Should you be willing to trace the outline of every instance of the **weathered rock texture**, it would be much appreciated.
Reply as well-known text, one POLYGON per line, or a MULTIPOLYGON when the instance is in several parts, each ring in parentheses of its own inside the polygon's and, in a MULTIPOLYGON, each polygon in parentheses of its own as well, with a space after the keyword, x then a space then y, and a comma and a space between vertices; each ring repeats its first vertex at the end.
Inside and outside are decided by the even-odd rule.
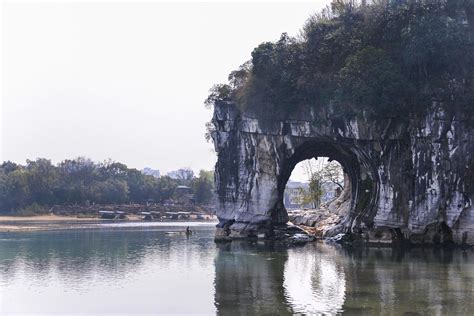
POLYGON ((424 115, 407 114, 396 117, 372 117, 363 113, 353 117, 339 116, 327 109, 318 112, 308 109, 284 119, 276 118, 270 119, 272 114, 258 116, 248 112, 240 112, 232 102, 218 102, 215 106, 213 121, 215 130, 212 134, 218 157, 216 168, 216 181, 220 204, 217 214, 220 221, 216 236, 243 238, 260 234, 271 237, 275 227, 286 223, 289 219, 283 203, 283 194, 286 183, 295 165, 301 161, 312 157, 325 156, 338 161, 348 175, 351 183, 350 209, 342 220, 325 234, 329 236, 344 232, 368 241, 383 242, 397 240, 409 240, 415 243, 434 243, 453 242, 457 244, 474 244, 474 218, 472 202, 474 198, 474 129, 469 118, 460 113, 447 113, 438 105, 434 104, 431 112, 424 115))

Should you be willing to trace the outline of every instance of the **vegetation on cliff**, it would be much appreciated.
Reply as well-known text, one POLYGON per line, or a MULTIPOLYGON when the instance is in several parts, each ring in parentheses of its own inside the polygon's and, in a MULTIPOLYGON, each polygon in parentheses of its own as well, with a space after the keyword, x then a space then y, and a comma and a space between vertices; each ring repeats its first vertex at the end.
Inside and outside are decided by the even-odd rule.
POLYGON ((375 115, 392 115, 410 111, 422 111, 430 107, 433 101, 438 101, 449 109, 473 110, 474 104, 474 0, 375 0, 370 3, 351 0, 334 0, 331 6, 308 19, 299 36, 293 38, 284 33, 277 42, 264 42, 253 50, 251 59, 229 75, 229 83, 214 85, 205 104, 210 105, 219 100, 232 100, 242 109, 258 113, 286 115, 303 107, 319 108, 330 105, 337 111, 341 111, 345 114, 358 113, 363 110, 375 115))
POLYGON ((158 178, 144 174, 137 169, 129 168, 124 164, 112 161, 97 163, 85 158, 69 159, 54 165, 48 159, 27 160, 27 164, 23 166, 8 161, 0 165, 0 213, 15 213, 19 212, 36 213, 47 210, 51 206, 57 204, 70 205, 74 204, 83 205, 90 203, 105 204, 118 204, 131 202, 138 203, 145 203, 149 201, 160 202, 174 197, 178 186, 185 185, 190 187, 197 203, 207 203, 211 200, 213 192, 213 175, 211 171, 201 170, 199 176, 195 177, 191 170, 183 170, 182 175, 176 178, 165 176, 158 178))

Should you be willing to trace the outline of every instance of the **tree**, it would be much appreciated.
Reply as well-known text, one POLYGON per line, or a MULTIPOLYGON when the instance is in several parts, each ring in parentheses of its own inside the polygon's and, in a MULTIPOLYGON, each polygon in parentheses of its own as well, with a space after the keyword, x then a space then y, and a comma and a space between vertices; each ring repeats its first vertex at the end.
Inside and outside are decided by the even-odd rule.
POLYGON ((5 213, 9 210, 8 200, 9 195, 5 173, 0 168, 0 214, 5 213))
POLYGON ((348 102, 359 108, 364 108, 379 110, 383 112, 397 113, 405 104, 405 95, 408 89, 405 84, 406 80, 402 75, 399 68, 394 64, 383 50, 372 47, 367 47, 348 57, 344 66, 339 72, 340 82, 338 101, 343 103, 348 102))
POLYGON ((7 199, 4 203, 9 211, 26 206, 31 201, 30 196, 30 192, 28 184, 28 179, 26 170, 24 168, 20 168, 10 173, 9 173, 6 179, 6 199, 7 199))
POLYGON ((113 179, 107 179, 107 180, 93 183, 95 184, 89 188, 89 193, 87 196, 89 200, 100 203, 105 204, 118 204, 126 202, 128 199, 128 186, 126 182, 121 180, 113 179))
POLYGON ((160 178, 159 187, 160 197, 160 201, 163 201, 171 198, 173 195, 178 185, 178 180, 174 179, 169 176, 164 176, 160 178))
POLYGON ((116 162, 109 159, 99 164, 97 170, 102 178, 105 179, 113 178, 114 179, 126 179, 127 171, 128 169, 126 165, 122 163, 116 162))
POLYGON ((4 161, 0 166, 0 170, 1 170, 6 174, 7 174, 20 168, 21 167, 17 164, 13 162, 9 161, 4 161))
POLYGON ((82 203, 89 198, 87 196, 89 192, 88 187, 92 186, 98 180, 97 165, 90 159, 83 157, 77 157, 79 158, 65 160, 59 163, 57 167, 59 176, 59 186, 55 189, 55 194, 57 197, 58 203, 64 203, 68 204, 73 203, 82 203))
POLYGON ((55 202, 54 189, 59 186, 58 179, 58 173, 56 167, 52 165, 50 160, 40 158, 34 161, 27 160, 26 175, 30 196, 28 202, 32 203, 35 202, 44 205, 52 204, 55 202))
POLYGON ((143 175, 139 170, 135 169, 128 169, 126 175, 126 181, 128 185, 129 191, 129 200, 133 202, 141 202, 147 199, 149 195, 148 190, 149 185, 146 185, 147 180, 153 181, 153 179, 149 179, 148 177, 143 175))
POLYGON ((227 84, 216 84, 209 90, 209 94, 208 96, 204 102, 205 106, 208 108, 212 107, 215 103, 216 102, 220 100, 229 100, 231 96, 232 90, 231 86, 227 84))
POLYGON ((300 188, 301 204, 312 204, 315 209, 320 205, 321 198, 324 193, 323 184, 329 182, 333 183, 341 189, 344 189, 344 172, 342 167, 336 160, 329 161, 323 158, 321 159, 309 159, 304 161, 302 166, 308 178, 309 185, 307 190, 300 188))
POLYGON ((178 180, 181 185, 190 185, 191 181, 192 180, 194 176, 194 172, 189 168, 182 168, 177 170, 169 172, 168 175, 170 177, 178 180))
POLYGON ((205 204, 210 202, 213 196, 214 180, 214 172, 210 171, 200 170, 199 177, 194 179, 193 182, 192 187, 196 201, 197 203, 201 204, 205 204))
POLYGON ((338 162, 334 161, 328 161, 328 162, 324 164, 322 171, 322 177, 324 181, 327 181, 336 184, 341 190, 344 189, 344 174, 343 170, 341 166, 338 162))
POLYGON ((232 92, 238 89, 239 89, 244 85, 248 78, 251 72, 252 68, 252 63, 250 60, 239 66, 239 69, 231 72, 228 77, 229 84, 232 92))
POLYGON ((48 211, 50 207, 56 204, 79 204, 84 205, 87 201, 102 204, 119 204, 131 201, 138 203, 144 203, 150 200, 160 202, 172 198, 178 185, 187 185, 191 186, 199 203, 209 203, 213 195, 213 172, 201 170, 198 177, 194 177, 193 171, 188 168, 183 168, 170 173, 175 177, 165 176, 158 178, 144 174, 136 169, 128 168, 125 164, 109 160, 97 164, 88 158, 80 157, 73 159, 68 159, 54 165, 47 159, 28 160, 25 166, 9 162, 0 163, 0 213, 19 212, 25 214, 48 211))
POLYGON ((231 100, 242 110, 267 118, 269 114, 286 117, 302 108, 310 107, 317 110, 329 107, 330 112, 343 115, 358 115, 362 110, 373 115, 388 115, 429 110, 433 100, 439 101, 448 111, 461 110, 474 114, 474 30, 474 0, 408 1, 376 1, 334 0, 328 8, 309 18, 299 37, 293 38, 284 33, 278 41, 261 43, 252 52, 251 63, 230 73, 228 86, 224 84, 214 87, 208 101, 231 100))
POLYGON ((323 195, 322 183, 323 183, 321 174, 318 172, 312 174, 309 182, 309 186, 307 190, 301 188, 300 191, 301 200, 303 205, 310 204, 315 208, 319 207, 322 195, 323 195))

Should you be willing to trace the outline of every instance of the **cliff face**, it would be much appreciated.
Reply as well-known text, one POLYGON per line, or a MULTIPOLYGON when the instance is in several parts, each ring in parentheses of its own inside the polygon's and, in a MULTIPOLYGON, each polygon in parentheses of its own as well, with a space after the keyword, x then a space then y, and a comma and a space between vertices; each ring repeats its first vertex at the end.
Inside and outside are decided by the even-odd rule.
POLYGON ((336 115, 327 109, 316 113, 309 109, 285 119, 262 119, 248 112, 241 113, 232 102, 218 102, 215 106, 213 121, 214 129, 213 138, 218 158, 216 166, 216 182, 220 205, 217 214, 220 221, 216 237, 244 238, 262 233, 271 238, 275 228, 288 222, 288 216, 283 204, 283 194, 286 183, 295 165, 303 160, 320 156, 327 156, 341 163, 350 179, 351 197, 350 208, 345 217, 326 232, 327 237, 342 232, 349 233, 370 242, 390 242, 396 240, 409 240, 415 243, 452 242, 459 244, 474 244, 474 216, 473 212, 474 190, 474 129, 469 121, 459 113, 447 113, 435 104, 430 113, 420 116, 377 118, 362 114, 352 118, 336 115))

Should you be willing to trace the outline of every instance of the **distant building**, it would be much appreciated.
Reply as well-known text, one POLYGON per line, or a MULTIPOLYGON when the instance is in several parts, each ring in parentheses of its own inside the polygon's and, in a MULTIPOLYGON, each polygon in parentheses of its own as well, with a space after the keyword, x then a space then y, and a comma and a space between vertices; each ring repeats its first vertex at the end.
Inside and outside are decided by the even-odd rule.
MULTIPOLYGON (((309 184, 305 182, 288 181, 284 194, 284 203, 285 207, 289 210, 308 208, 313 208, 313 204, 303 204, 301 191, 309 189, 309 184)), ((323 182, 322 187, 323 193, 321 197, 321 203, 326 203, 337 197, 337 193, 339 186, 331 182, 323 182)))
POLYGON ((308 190, 309 186, 308 183, 299 182, 293 181, 288 181, 284 194, 284 204, 286 208, 290 210, 293 209, 310 208, 313 206, 306 204, 306 205, 302 203, 302 199, 301 190, 308 190))
POLYGON ((158 170, 152 169, 148 167, 147 167, 142 170, 141 169, 142 174, 153 176, 153 177, 158 178, 160 177, 160 171, 158 170))
POLYGON ((182 185, 180 185, 176 187, 176 193, 179 194, 192 194, 192 189, 190 187, 182 185))
POLYGON ((332 182, 324 182, 322 185, 323 193, 321 197, 321 203, 326 203, 337 197, 337 190, 339 187, 339 186, 332 182))

